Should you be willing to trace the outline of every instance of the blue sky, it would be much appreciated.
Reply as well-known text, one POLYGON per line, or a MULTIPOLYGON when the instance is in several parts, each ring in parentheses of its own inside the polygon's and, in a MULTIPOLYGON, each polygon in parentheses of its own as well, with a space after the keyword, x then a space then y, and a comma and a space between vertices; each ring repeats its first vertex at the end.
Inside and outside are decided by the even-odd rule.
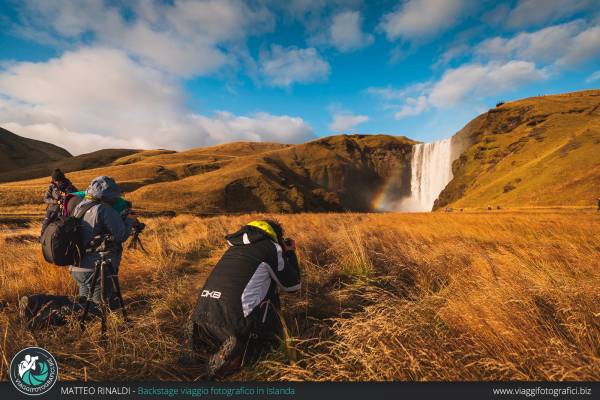
POLYGON ((181 149, 238 140, 263 140, 296 143, 336 133, 383 133, 407 136, 424 142, 447 138, 498 101, 600 87, 600 8, 595 0, 532 0, 486 1, 464 0, 349 1, 300 0, 116 1, 91 0, 73 1, 1 1, 0 26, 0 125, 21 135, 55 143, 77 154, 108 147, 163 148, 181 149))

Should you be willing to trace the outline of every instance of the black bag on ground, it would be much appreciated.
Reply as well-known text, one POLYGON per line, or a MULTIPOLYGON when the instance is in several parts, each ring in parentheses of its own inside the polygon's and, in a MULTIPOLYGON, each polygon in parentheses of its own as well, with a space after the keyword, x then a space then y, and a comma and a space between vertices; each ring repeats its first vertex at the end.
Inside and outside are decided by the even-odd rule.
MULTIPOLYGON (((68 321, 70 316, 77 319, 82 314, 84 307, 84 298, 74 303, 68 296, 59 296, 43 294, 34 294, 36 295, 24 296, 19 300, 19 312, 21 320, 25 323, 28 329, 33 330, 37 330, 47 328, 51 326, 58 326, 65 325, 68 321)), ((96 305, 92 303, 92 307, 88 315, 92 318, 98 315, 100 315, 96 305)))
POLYGON ((85 245, 81 240, 80 228, 81 230, 80 220, 86 212, 99 203, 91 202, 79 209, 77 215, 72 217, 67 217, 61 216, 46 227, 40 239, 44 259, 48 262, 60 266, 79 265, 85 250, 85 245))

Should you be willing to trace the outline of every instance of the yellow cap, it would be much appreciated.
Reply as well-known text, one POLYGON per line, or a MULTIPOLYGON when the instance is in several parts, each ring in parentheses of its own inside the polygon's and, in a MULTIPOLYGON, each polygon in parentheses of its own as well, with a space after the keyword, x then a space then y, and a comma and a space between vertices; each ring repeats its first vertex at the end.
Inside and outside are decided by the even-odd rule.
POLYGON ((275 241, 277 241, 277 236, 274 230, 271 225, 269 225, 266 221, 258 220, 257 221, 253 221, 247 224, 247 226, 252 226, 258 228, 262 230, 266 233, 275 241))

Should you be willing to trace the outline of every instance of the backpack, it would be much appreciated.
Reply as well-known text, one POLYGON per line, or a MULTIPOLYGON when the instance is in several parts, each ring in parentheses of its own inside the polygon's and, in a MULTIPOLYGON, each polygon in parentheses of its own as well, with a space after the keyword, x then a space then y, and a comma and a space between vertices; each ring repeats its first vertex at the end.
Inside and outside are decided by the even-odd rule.
MULTIPOLYGON (((35 295, 23 296, 19 302, 19 316, 28 329, 35 330, 64 325, 71 319, 79 319, 82 314, 85 307, 85 298, 79 298, 75 303, 65 296, 59 296, 44 294, 33 294, 35 295)), ((101 311, 93 302, 87 314, 92 318, 101 315, 101 311)))
POLYGON ((73 215, 73 212, 77 206, 82 200, 83 202, 83 197, 78 196, 77 194, 69 193, 64 196, 64 198, 62 206, 62 215, 63 217, 67 217, 73 215))
POLYGON ((69 217, 60 216, 58 219, 50 223, 44 230, 40 239, 44 258, 48 262, 60 266, 79 265, 82 257, 85 251, 85 245, 82 241, 81 236, 81 225, 80 220, 86 212, 99 203, 95 202, 90 202, 79 209, 77 215, 69 217))

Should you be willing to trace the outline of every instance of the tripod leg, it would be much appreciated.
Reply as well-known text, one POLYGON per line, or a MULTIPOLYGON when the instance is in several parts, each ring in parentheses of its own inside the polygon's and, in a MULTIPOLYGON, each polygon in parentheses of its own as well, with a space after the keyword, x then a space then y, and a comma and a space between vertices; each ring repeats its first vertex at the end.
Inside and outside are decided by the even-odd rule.
POLYGON ((85 330, 85 320, 87 317, 89 310, 90 304, 92 301, 93 295, 96 288, 97 281, 100 268, 99 266, 96 266, 93 273, 90 294, 86 300, 85 308, 80 321, 80 326, 82 331, 85 330))
POLYGON ((139 240, 138 238, 140 247, 144 253, 147 253, 147 251, 144 246, 140 239, 139 240))
POLYGON ((101 330, 103 337, 106 333, 107 328, 106 319, 106 287, 105 282, 106 276, 106 272, 104 268, 104 261, 100 267, 100 282, 101 294, 100 298, 101 320, 101 330))
POLYGON ((111 276, 110 274, 112 285, 113 283, 113 288, 117 296, 120 305, 124 320, 126 322, 128 321, 124 303, 121 292, 118 277, 114 272, 112 266, 112 264, 109 269, 111 276))

